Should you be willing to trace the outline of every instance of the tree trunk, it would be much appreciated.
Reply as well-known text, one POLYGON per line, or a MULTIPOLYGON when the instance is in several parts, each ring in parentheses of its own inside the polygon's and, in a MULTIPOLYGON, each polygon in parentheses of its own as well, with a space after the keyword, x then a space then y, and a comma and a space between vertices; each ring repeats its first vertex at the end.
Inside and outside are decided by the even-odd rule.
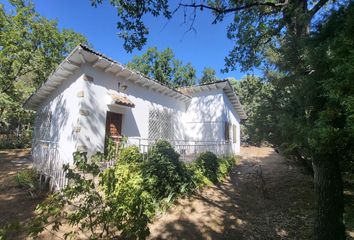
POLYGON ((314 162, 314 181, 315 199, 315 203, 314 236, 315 240, 345 240, 345 228, 343 222, 343 213, 344 209, 343 198, 343 187, 340 168, 337 159, 328 157, 330 155, 317 156, 314 162))

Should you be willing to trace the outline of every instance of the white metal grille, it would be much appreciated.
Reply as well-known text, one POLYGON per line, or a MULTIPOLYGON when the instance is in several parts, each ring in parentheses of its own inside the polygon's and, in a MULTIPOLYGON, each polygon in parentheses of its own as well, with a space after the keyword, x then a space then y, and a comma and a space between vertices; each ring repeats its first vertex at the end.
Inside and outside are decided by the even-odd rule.
POLYGON ((49 107, 45 107, 38 113, 37 114, 35 122, 34 137, 33 139, 36 140, 46 140, 46 141, 50 140, 51 134, 50 136, 51 128, 52 114, 48 108, 49 107))
POLYGON ((163 109, 151 108, 149 112, 149 139, 153 140, 162 139, 173 139, 173 133, 174 133, 172 121, 172 112, 167 109, 163 109))

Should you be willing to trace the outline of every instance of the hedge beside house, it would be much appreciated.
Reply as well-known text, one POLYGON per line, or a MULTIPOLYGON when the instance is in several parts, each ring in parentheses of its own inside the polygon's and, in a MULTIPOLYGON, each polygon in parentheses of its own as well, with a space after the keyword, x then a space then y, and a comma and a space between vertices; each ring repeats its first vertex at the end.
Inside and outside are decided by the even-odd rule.
MULTIPOLYGON (((74 168, 66 166, 70 185, 61 191, 53 194, 43 203, 37 207, 37 216, 31 224, 30 233, 32 237, 36 236, 45 229, 46 225, 51 225, 53 231, 58 231, 62 222, 66 222, 74 227, 78 227, 89 234, 92 239, 100 239, 113 238, 119 235, 125 239, 145 239, 149 234, 148 224, 158 212, 170 206, 176 198, 184 195, 191 194, 196 190, 206 185, 210 185, 224 179, 236 161, 236 157, 227 157, 219 158, 210 152, 202 153, 194 163, 187 164, 179 160, 179 155, 167 141, 159 141, 149 150, 148 159, 141 154, 137 147, 128 147, 121 150, 116 164, 102 172, 99 171, 99 164, 95 157, 88 159, 86 153, 75 153, 74 168), (71 211, 63 211, 64 206, 71 211)), ((68 231, 64 237, 75 237, 78 231, 68 231)))

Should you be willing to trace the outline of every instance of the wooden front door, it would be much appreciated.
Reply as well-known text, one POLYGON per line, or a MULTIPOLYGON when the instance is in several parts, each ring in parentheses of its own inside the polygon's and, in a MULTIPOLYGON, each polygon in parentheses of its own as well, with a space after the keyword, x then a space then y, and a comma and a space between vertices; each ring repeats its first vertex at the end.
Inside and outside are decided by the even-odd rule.
POLYGON ((122 120, 122 114, 111 112, 107 112, 106 121, 106 138, 111 137, 117 145, 118 144, 119 144, 121 138, 122 120))

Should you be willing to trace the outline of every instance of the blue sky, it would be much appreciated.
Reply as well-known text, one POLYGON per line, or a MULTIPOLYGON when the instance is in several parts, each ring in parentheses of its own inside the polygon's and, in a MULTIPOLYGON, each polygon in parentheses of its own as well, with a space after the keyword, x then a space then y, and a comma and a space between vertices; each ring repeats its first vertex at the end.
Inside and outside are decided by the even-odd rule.
POLYGON ((118 18, 116 14, 116 10, 106 2, 96 8, 92 7, 89 0, 33 0, 37 11, 42 15, 50 19, 57 19, 60 28, 65 28, 72 29, 86 36, 95 49, 112 58, 120 62, 125 63, 131 60, 134 55, 141 55, 149 46, 155 46, 160 50, 170 47, 174 52, 177 58, 181 60, 185 63, 190 62, 197 70, 197 75, 199 78, 204 67, 211 67, 217 70, 217 76, 221 78, 230 77, 234 77, 239 79, 246 74, 236 71, 223 74, 219 71, 224 67, 224 58, 232 48, 233 42, 227 39, 226 34, 226 26, 232 19, 231 15, 224 22, 215 25, 211 24, 213 18, 208 11, 197 12, 197 18, 194 25, 196 32, 191 31, 187 32, 189 28, 189 24, 183 24, 183 12, 179 11, 173 19, 169 21, 163 18, 146 17, 145 21, 150 31, 147 44, 141 51, 135 51, 132 53, 127 53, 123 48, 123 42, 117 35, 118 31, 116 25, 118 18))

